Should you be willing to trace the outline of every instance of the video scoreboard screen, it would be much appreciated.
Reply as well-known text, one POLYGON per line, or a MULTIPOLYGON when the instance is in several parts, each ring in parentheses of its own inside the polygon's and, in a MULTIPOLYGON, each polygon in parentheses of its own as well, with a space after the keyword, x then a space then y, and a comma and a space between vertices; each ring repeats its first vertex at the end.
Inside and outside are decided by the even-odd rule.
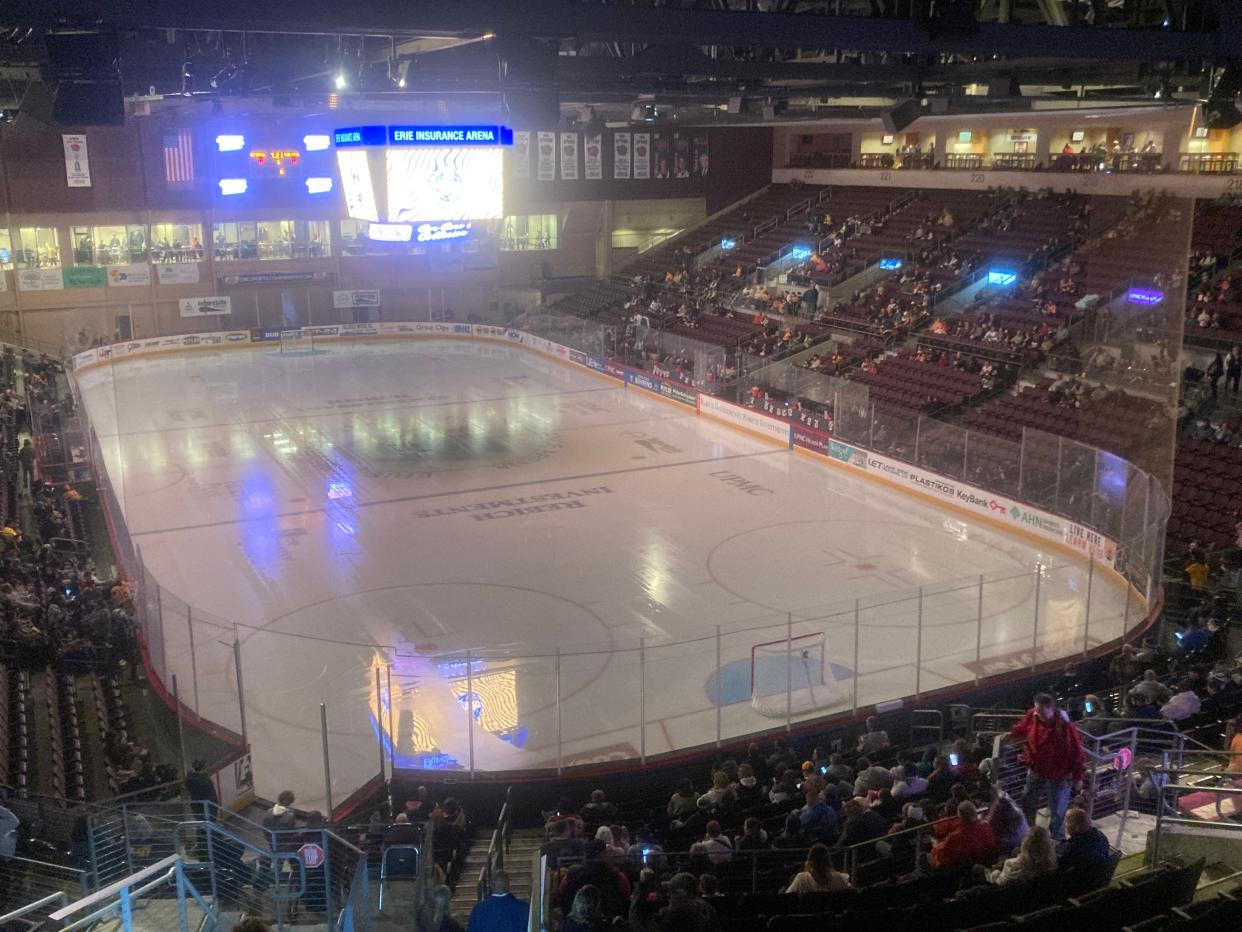
POLYGON ((500 220, 503 216, 503 157, 501 148, 463 147, 389 149, 386 153, 387 199, 388 219, 393 222, 500 220))
POLYGON ((364 126, 335 130, 334 141, 348 216, 380 224, 382 230, 408 223, 421 239, 440 239, 467 235, 472 222, 500 220, 503 216, 503 147, 513 143, 513 131, 503 126, 364 126))

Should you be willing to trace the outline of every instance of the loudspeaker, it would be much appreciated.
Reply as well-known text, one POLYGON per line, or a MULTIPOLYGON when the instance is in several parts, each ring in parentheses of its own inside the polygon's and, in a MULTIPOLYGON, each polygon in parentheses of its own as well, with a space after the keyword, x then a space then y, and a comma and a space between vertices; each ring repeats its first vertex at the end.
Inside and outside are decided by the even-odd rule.
POLYGON ((881 113, 881 120, 886 133, 896 133, 902 131, 919 117, 921 112, 921 106, 918 100, 909 99, 887 111, 881 113))
POLYGON ((53 109, 54 101, 54 93, 48 85, 41 83, 29 83, 26 88, 14 120, 14 128, 19 131, 40 132, 50 128, 54 123, 53 109))
POLYGON ((115 34, 110 32, 66 32, 62 33, 50 33, 43 38, 50 66, 57 77, 86 75, 115 77, 118 72, 118 48, 115 34))
POLYGON ((123 126, 125 122, 124 100, 120 81, 60 81, 52 113, 57 123, 66 126, 123 126))

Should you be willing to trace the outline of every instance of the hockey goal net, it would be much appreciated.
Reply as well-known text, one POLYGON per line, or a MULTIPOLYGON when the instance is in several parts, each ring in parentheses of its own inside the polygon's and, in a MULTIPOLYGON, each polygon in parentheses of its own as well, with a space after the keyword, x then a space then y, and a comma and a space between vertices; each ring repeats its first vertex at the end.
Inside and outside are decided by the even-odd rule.
POLYGON ((827 657, 827 637, 822 631, 753 645, 751 652, 751 703, 754 710, 767 717, 783 717, 787 714, 799 714, 829 707, 841 700, 845 694, 832 676, 832 669, 827 657))
POLYGON ((301 330, 286 330, 281 332, 280 341, 280 350, 282 354, 310 353, 314 347, 314 340, 312 334, 301 330))

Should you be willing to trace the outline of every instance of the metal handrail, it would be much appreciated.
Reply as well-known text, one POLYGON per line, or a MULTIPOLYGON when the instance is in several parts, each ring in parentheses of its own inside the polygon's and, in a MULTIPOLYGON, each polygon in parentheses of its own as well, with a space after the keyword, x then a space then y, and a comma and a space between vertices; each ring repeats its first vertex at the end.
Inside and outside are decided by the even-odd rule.
POLYGON ((182 861, 181 855, 173 854, 121 880, 115 882, 92 893, 52 914, 49 919, 54 922, 63 922, 74 912, 117 895, 124 889, 134 887, 137 883, 162 874, 159 880, 166 880, 176 870, 176 865, 182 861))
POLYGON ((0 928, 9 922, 43 910, 54 904, 58 904, 62 907, 68 906, 69 900, 68 895, 62 891, 46 896, 41 899, 26 905, 16 910, 0 915, 0 928))
POLYGON ((512 786, 506 789, 504 802, 491 837, 488 849, 476 887, 477 899, 482 900, 491 894, 491 879, 493 870, 504 870, 504 858, 508 848, 512 830, 512 806, 511 802, 512 786))

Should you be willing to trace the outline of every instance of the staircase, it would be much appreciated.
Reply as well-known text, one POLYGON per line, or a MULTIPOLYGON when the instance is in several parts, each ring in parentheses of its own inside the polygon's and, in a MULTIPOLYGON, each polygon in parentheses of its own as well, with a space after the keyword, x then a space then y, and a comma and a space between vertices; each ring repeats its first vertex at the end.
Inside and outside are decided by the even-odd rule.
MULTIPOLYGON (((515 829, 503 859, 504 869, 510 878, 511 892, 520 899, 530 900, 532 892, 532 861, 534 854, 545 841, 543 829, 515 829)), ((468 853, 452 901, 452 915, 464 924, 477 901, 478 883, 487 861, 487 845, 475 844, 468 853)))

